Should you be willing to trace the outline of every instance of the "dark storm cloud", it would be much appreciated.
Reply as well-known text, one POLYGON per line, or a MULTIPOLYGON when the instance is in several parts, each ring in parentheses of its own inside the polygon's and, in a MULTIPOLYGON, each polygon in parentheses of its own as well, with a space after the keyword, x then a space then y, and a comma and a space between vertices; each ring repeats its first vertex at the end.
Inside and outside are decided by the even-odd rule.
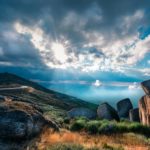
POLYGON ((21 36, 15 32, 11 25, 7 23, 4 24, 0 23, 0 47, 1 51, 0 56, 0 66, 2 62, 3 63, 10 63, 10 65, 15 66, 37 67, 35 66, 40 67, 39 65, 41 65, 41 67, 44 65, 37 51, 33 46, 29 40, 29 37, 27 36, 21 36))
MULTIPOLYGON (((89 8, 90 10, 92 5, 93 5, 102 11, 103 22, 97 22, 91 19, 92 20, 88 20, 87 24, 84 26, 84 30, 88 31, 93 29, 98 30, 101 28, 105 30, 109 29, 110 30, 112 29, 113 25, 117 26, 120 17, 127 15, 131 15, 136 11, 139 9, 145 10, 146 12, 145 21, 149 19, 149 6, 150 2, 146 0, 141 1, 133 0, 125 0, 127 1, 121 0, 79 0, 81 1, 75 0, 44 0, 46 1, 40 0, 15 0, 11 1, 7 0, 2 0, 0 3, 0 20, 4 22, 12 22, 18 20, 22 21, 25 23, 35 23, 35 21, 43 20, 43 22, 45 29, 50 30, 49 28, 51 25, 50 17, 52 17, 52 20, 57 29, 64 30, 62 29, 61 28, 61 23, 65 16, 72 11, 81 16, 84 18, 88 17, 85 13, 89 8)), ((64 28, 65 32, 67 31, 64 28)), ((74 26, 78 26, 77 24, 74 26)), ((99 12, 94 12, 97 13, 99 12)), ((92 14, 95 15, 97 14, 92 14)))
MULTIPOLYGON (((121 38, 124 36, 129 36, 136 33, 141 26, 147 27, 150 22, 150 2, 147 0, 140 1, 136 0, 86 0, 23 0, 0 0, 0 20, 1 24, 0 33, 2 35, 6 31, 13 30, 13 24, 18 21, 24 25, 33 26, 40 22, 39 26, 44 30, 47 35, 56 39, 56 35, 63 35, 67 39, 69 39, 72 45, 76 45, 79 49, 82 45, 90 41, 86 37, 86 33, 91 33, 96 32, 102 34, 105 38, 106 42, 114 40, 117 38, 121 38), (126 29, 126 25, 122 24, 124 17, 134 15, 138 10, 144 12, 144 17, 141 19, 133 22, 131 27, 126 29)), ((1 60, 6 61, 15 62, 16 59, 20 64, 30 62, 35 65, 39 64, 44 65, 40 58, 38 53, 31 42, 28 36, 24 37, 20 36, 16 40, 1 36, 0 47, 4 54, 0 56, 1 60)), ((101 51, 97 52, 96 47, 94 51, 97 56, 103 55, 101 51)), ((88 53, 92 53, 90 48, 88 53)), ((77 53, 80 53, 81 48, 77 53)))

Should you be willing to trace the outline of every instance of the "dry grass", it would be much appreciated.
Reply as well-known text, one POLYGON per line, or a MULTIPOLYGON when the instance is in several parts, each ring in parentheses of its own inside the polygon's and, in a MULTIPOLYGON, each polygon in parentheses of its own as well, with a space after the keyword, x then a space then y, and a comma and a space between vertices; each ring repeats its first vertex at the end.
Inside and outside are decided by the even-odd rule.
POLYGON ((46 148, 46 147, 59 143, 66 143, 79 144, 87 148, 96 147, 100 148, 106 143, 112 146, 117 147, 121 146, 126 150, 150 150, 150 144, 148 140, 144 137, 143 136, 131 133, 125 134, 109 135, 111 136, 105 135, 89 135, 85 133, 79 133, 71 132, 66 130, 62 130, 60 133, 52 132, 51 130, 47 130, 45 131, 44 131, 38 143, 37 144, 38 149, 41 150, 45 150, 46 148))

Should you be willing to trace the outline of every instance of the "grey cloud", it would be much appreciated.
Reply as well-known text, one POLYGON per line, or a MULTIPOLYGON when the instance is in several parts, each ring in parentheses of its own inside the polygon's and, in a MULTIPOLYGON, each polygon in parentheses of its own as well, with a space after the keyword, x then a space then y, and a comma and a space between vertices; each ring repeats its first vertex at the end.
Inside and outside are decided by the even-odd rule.
MULTIPOLYGON (((17 20, 21 21, 25 24, 36 24, 39 20, 43 20, 42 27, 45 31, 52 34, 52 30, 56 30, 56 33, 65 35, 72 40, 76 42, 84 40, 84 38, 80 32, 76 30, 78 27, 77 21, 70 29, 67 27, 65 28, 62 23, 66 15, 70 13, 70 12, 74 12, 81 17, 80 19, 88 18, 88 22, 80 29, 87 32, 91 32, 94 30, 98 31, 102 33, 108 37, 110 33, 116 34, 122 36, 121 34, 124 27, 120 27, 120 22, 122 17, 134 14, 138 10, 149 9, 149 2, 145 0, 143 1, 132 0, 132 1, 128 0, 124 1, 125 0, 115 0, 117 1, 111 0, 107 1, 101 0, 92 0, 94 1, 86 0, 79 0, 81 1, 73 0, 45 0, 44 2, 41 0, 16 0, 10 1, 6 0, 2 0, 0 7, 1 12, 0 15, 0 20, 8 22, 12 22, 17 20), (94 17, 89 18, 85 12, 93 6, 100 10, 103 18, 102 22, 98 20, 93 20, 96 13, 100 16, 99 11, 95 11, 93 15, 91 11, 91 15, 94 17)), ((150 15, 145 14, 144 22, 150 20, 150 15)), ((137 29, 132 29, 132 31, 129 30, 128 34, 137 31, 137 29)))
MULTIPOLYGON (((77 56, 80 53, 84 53, 84 51, 88 51, 88 53, 95 53, 96 57, 104 56, 100 48, 95 48, 83 49, 82 46, 90 41, 86 37, 85 33, 93 34, 94 31, 100 34, 104 37, 104 44, 110 43, 117 39, 123 38, 127 36, 131 36, 137 33, 140 26, 147 26, 150 22, 150 15, 149 11, 150 7, 150 2, 146 0, 141 1, 133 0, 83 0, 33 0, 1 0, 0 5, 0 21, 3 22, 2 28, 0 30, 1 34, 11 29, 14 22, 18 21, 25 25, 32 26, 37 24, 44 30, 47 35, 51 38, 57 39, 61 35, 65 36, 66 39, 68 39, 73 47, 77 47, 78 51, 75 52, 77 56), (139 20, 133 22, 131 27, 126 29, 122 23, 125 16, 132 16, 139 10, 144 11, 144 17, 139 20), (70 24, 65 24, 65 19, 70 13, 74 13, 75 17, 68 20, 70 24), (8 24, 8 28, 4 27, 8 24)), ((8 60, 12 62, 18 62, 22 63, 31 62, 31 64, 39 64, 44 65, 37 51, 34 47, 30 41, 30 37, 24 35, 19 37, 15 40, 11 40, 8 38, 1 36, 0 46, 3 48, 4 54, 1 58, 2 61, 8 60)), ((127 57, 124 54, 123 57, 127 57)))
POLYGON ((42 61, 38 52, 31 43, 28 36, 22 36, 16 33, 16 31, 8 24, 0 24, 0 44, 1 49, 0 62, 5 64, 6 63, 10 64, 14 66, 16 65, 25 66, 35 66, 39 67, 39 63, 42 66, 44 66, 44 64, 42 61))

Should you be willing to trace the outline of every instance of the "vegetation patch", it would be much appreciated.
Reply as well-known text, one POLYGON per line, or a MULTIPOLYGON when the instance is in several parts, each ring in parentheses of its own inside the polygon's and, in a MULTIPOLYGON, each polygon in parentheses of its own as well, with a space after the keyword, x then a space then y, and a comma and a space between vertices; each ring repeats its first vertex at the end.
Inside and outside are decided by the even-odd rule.
POLYGON ((60 144, 56 144, 45 149, 48 150, 124 150, 124 148, 120 147, 114 147, 107 144, 105 144, 101 147, 103 148, 94 147, 90 148, 86 148, 81 145, 77 144, 79 145, 76 144, 64 143, 58 143, 60 144))
POLYGON ((70 127, 70 130, 73 131, 81 131, 83 128, 84 130, 87 123, 87 119, 85 118, 78 118, 74 120, 70 127))
POLYGON ((124 150, 124 148, 120 146, 118 147, 114 147, 110 145, 109 146, 106 142, 105 145, 104 143, 102 147, 103 149, 104 150, 124 150))
POLYGON ((84 150, 84 148, 80 145, 72 144, 68 143, 64 144, 66 143, 59 143, 61 144, 56 144, 47 148, 46 150, 84 150))
POLYGON ((137 122, 130 122, 126 120, 122 120, 119 122, 115 121, 101 120, 87 120, 89 119, 79 117, 79 118, 74 119, 71 121, 70 122, 70 130, 73 131, 85 131, 89 133, 90 134, 111 134, 124 133, 128 133, 130 132, 135 133, 142 134, 146 136, 149 136, 150 131, 150 127, 146 126, 143 125, 137 122))

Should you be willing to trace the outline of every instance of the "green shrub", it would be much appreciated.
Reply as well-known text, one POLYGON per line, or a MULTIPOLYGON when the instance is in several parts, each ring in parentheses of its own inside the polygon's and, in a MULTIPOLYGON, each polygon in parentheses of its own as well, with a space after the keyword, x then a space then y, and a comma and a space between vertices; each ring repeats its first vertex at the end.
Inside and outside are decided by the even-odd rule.
POLYGON ((63 144, 59 143, 61 144, 57 144, 47 148, 46 150, 84 150, 84 149, 81 145, 69 144, 65 143, 67 144, 63 144))
POLYGON ((116 133, 117 129, 115 124, 111 123, 105 123, 100 126, 98 131, 100 132, 98 133, 103 133, 107 134, 116 133))
POLYGON ((119 122, 115 121, 101 120, 88 120, 87 118, 83 117, 80 117, 76 118, 71 121, 70 122, 70 130, 74 131, 78 131, 82 130, 86 131, 91 134, 98 134, 96 133, 104 134, 102 133, 106 134, 121 133, 126 133, 130 132, 137 133, 145 135, 149 137, 150 131, 150 127, 148 127, 136 122, 130 122, 127 120, 123 120, 119 122))
POLYGON ((87 124, 86 129, 90 134, 94 134, 98 133, 98 130, 101 124, 101 122, 97 120, 92 120, 94 121, 89 121, 87 124))
POLYGON ((106 143, 104 144, 103 144, 102 148, 105 150, 124 150, 124 148, 120 146, 121 147, 115 147, 111 146, 106 143))
POLYGON ((128 125, 129 131, 134 132, 139 132, 143 126, 139 123, 132 123, 128 125))
POLYGON ((70 129, 72 131, 80 131, 80 130, 85 128, 86 122, 86 120, 82 119, 78 120, 76 120, 71 124, 70 129))
POLYGON ((66 117, 65 119, 64 117, 64 122, 65 124, 69 124, 70 123, 70 119, 66 117))
POLYGON ((130 120, 123 118, 122 119, 121 117, 120 122, 130 123, 130 120))
POLYGON ((128 125, 124 122, 120 122, 116 124, 116 130, 118 133, 122 133, 129 132, 128 125))
POLYGON ((63 123, 63 118, 59 118, 61 117, 57 118, 57 123, 62 125, 63 123))
POLYGON ((82 120, 89 121, 89 119, 83 116, 79 116, 81 117, 77 117, 73 120, 82 120))
POLYGON ((100 149, 96 147, 91 147, 93 148, 84 149, 87 150, 100 150, 100 149))
MULTIPOLYGON (((101 120, 99 120, 101 124, 106 124, 110 123, 110 121, 105 119, 101 120)), ((112 120, 112 122, 113 122, 113 121, 112 120)))
POLYGON ((103 144, 102 148, 106 150, 114 150, 113 147, 105 143, 106 144, 103 144))
POLYGON ((142 124, 134 122, 131 123, 131 125, 130 123, 128 127, 130 132, 139 133, 146 135, 149 135, 150 133, 150 127, 142 125, 142 124))

